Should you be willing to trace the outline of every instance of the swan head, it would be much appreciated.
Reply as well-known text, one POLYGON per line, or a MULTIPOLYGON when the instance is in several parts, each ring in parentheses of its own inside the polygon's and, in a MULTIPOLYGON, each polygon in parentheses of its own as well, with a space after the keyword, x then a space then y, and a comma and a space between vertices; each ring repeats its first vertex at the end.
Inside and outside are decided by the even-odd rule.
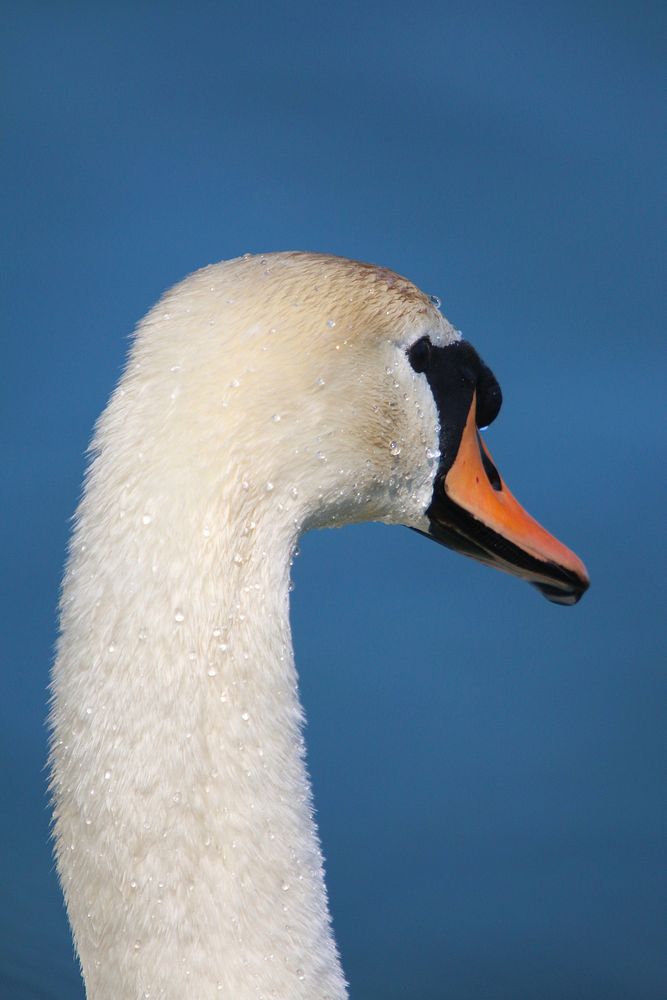
POLYGON ((389 269, 311 252, 248 256, 206 268, 185 280, 164 297, 138 330, 114 420, 129 426, 138 409, 144 436, 151 416, 163 473, 168 480, 180 468, 188 489, 209 498, 212 512, 219 496, 251 513, 269 509, 298 531, 368 520, 405 525, 451 548, 528 580, 556 603, 575 603, 589 584, 582 561, 528 516, 509 492, 478 432, 498 415, 502 398, 497 380, 475 351, 439 312, 438 302, 389 269), (163 405, 147 406, 158 395, 163 405))

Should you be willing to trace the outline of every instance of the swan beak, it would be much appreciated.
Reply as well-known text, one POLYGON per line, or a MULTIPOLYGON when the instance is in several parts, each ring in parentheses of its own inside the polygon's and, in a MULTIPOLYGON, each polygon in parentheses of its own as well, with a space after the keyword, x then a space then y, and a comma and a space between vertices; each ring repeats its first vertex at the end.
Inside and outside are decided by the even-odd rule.
POLYGON ((527 580, 536 587, 552 602, 568 605, 577 603, 589 585, 589 577, 583 562, 528 514, 510 492, 499 474, 477 429, 476 420, 476 398, 474 394, 455 460, 445 474, 438 477, 432 503, 427 513, 430 521, 429 534, 436 540, 481 561, 527 580))

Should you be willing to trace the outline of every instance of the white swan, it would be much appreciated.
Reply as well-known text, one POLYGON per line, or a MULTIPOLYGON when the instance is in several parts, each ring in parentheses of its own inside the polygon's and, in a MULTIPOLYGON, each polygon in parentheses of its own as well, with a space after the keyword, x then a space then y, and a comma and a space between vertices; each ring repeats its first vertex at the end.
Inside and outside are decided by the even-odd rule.
POLYGON ((305 529, 368 520, 405 524, 530 580, 554 599, 571 604, 587 586, 580 560, 530 520, 508 493, 479 440, 475 424, 493 420, 501 400, 493 375, 421 291, 391 271, 324 255, 289 253, 244 258, 202 269, 166 294, 140 325, 122 379, 97 427, 83 499, 79 507, 63 589, 61 635, 53 679, 52 766, 57 862, 89 1000, 248 998, 343 998, 347 991, 330 925, 319 847, 302 749, 301 716, 288 619, 289 561, 299 534, 305 529))

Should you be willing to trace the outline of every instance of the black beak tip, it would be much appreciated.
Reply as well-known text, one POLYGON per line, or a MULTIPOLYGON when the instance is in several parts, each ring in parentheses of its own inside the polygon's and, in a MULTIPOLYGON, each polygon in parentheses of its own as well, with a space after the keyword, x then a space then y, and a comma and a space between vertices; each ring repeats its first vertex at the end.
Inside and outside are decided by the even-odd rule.
POLYGON ((532 583, 546 599, 553 603, 565 606, 571 606, 577 604, 589 587, 589 582, 578 578, 572 574, 571 578, 567 583, 551 584, 540 582, 532 583))

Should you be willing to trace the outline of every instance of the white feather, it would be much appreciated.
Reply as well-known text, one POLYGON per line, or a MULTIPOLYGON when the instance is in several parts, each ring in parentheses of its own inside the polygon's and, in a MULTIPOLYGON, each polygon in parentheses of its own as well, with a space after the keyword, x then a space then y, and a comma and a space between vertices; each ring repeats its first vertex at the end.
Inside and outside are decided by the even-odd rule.
POLYGON ((124 375, 96 429, 83 499, 78 509, 63 589, 61 635, 53 678, 52 769, 57 861, 89 1000, 245 998, 343 998, 347 992, 331 930, 301 733, 302 720, 288 618, 289 561, 301 530, 366 519, 419 525, 430 498, 438 448, 437 413, 425 378, 411 371, 404 349, 425 332, 441 344, 458 336, 427 297, 393 272, 319 254, 277 254, 230 261, 201 270, 167 293, 138 328, 124 375))

